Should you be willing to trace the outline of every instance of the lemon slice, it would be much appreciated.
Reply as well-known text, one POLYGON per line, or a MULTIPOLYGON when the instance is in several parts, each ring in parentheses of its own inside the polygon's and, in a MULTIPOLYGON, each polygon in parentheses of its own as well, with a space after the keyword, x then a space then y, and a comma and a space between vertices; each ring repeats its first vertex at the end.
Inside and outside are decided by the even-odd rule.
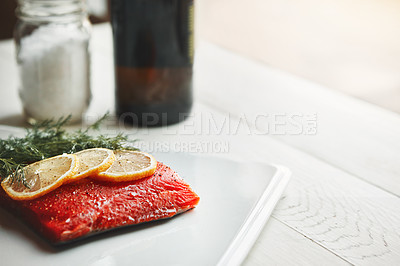
POLYGON ((11 175, 2 181, 1 185, 7 194, 12 198, 16 200, 29 200, 37 198, 56 189, 60 186, 67 180, 75 175, 78 169, 79 165, 77 157, 71 154, 64 154, 33 163, 23 168, 22 171, 24 171, 26 181, 29 186, 29 188, 20 182, 12 182, 11 175))
POLYGON ((113 163, 110 168, 105 171, 100 173, 92 178, 104 181, 118 182, 129 181, 140 179, 152 175, 155 171, 157 166, 157 162, 155 158, 149 154, 143 152, 123 150, 114 151, 116 159, 113 163))
POLYGON ((70 183, 80 179, 82 179, 92 175, 95 175, 108 169, 112 164, 115 160, 115 156, 113 151, 108 149, 102 148, 94 148, 92 149, 88 149, 80 151, 81 152, 74 153, 77 157, 79 161, 79 166, 76 174, 68 179, 65 183, 70 183))

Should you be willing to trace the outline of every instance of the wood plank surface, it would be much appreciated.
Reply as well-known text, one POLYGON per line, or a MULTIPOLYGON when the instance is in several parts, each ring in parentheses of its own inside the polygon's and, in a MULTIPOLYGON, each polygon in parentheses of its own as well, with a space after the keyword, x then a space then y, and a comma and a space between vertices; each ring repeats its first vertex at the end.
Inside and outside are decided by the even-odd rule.
POLYGON ((329 253, 322 247, 316 244, 310 239, 298 233, 290 228, 286 228, 287 226, 273 217, 271 217, 253 248, 242 265, 291 265, 295 266, 302 265, 306 266, 312 264, 311 262, 315 261, 323 262, 324 265, 349 265, 349 263, 342 259, 329 253))
POLYGON ((247 123, 251 124, 256 127, 260 134, 268 135, 290 144, 320 159, 338 167, 390 192, 396 195, 400 195, 400 116, 394 113, 295 77, 247 59, 212 45, 208 44, 199 48, 203 50, 201 56, 197 57, 198 69, 197 74, 196 95, 199 100, 226 112, 235 117, 245 119, 247 123), (316 132, 306 132, 306 123, 309 118, 315 118, 316 126, 316 132), (273 131, 274 126, 278 126, 281 130, 273 131))
MULTIPOLYGON (((400 198, 387 192, 327 163, 269 136, 257 135, 249 135, 246 127, 239 127, 235 134, 229 135, 218 135, 219 130, 210 130, 204 125, 208 124, 207 119, 213 119, 212 123, 220 124, 230 115, 199 103, 193 111, 193 116, 184 124, 162 129, 149 130, 143 129, 125 129, 132 137, 139 136, 148 145, 141 147, 150 151, 170 150, 179 147, 187 147, 194 143, 206 142, 211 143, 228 142, 229 151, 219 152, 210 150, 202 152, 212 156, 221 156, 243 160, 272 162, 288 166, 293 172, 293 177, 274 213, 273 217, 293 230, 349 263, 359 265, 374 265, 378 264, 393 265, 400 261, 400 198)), ((253 252, 249 254, 248 262, 257 261, 261 256, 268 263, 282 263, 281 254, 275 254, 276 261, 265 255, 253 252)), ((272 243, 267 239, 259 238, 258 248, 267 250, 272 243)), ((290 245, 285 245, 285 254, 291 254, 290 245)), ((240 122, 237 118, 230 117, 232 125, 240 122)), ((308 259, 298 254, 299 261, 308 259)), ((310 249, 305 245, 303 249, 310 249)), ((296 260, 296 256, 291 259, 296 260)), ((309 250, 305 253, 310 254, 309 250)))

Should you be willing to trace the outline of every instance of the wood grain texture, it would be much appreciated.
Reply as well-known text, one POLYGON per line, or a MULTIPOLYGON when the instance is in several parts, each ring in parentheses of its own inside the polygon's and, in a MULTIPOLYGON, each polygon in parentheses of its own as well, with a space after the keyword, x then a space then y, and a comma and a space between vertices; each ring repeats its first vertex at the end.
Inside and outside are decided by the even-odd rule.
POLYGON ((243 265, 296 265, 310 265, 312 261, 316 261, 323 262, 324 265, 349 265, 349 263, 337 256, 334 256, 322 247, 317 245, 311 240, 288 227, 284 224, 273 217, 271 217, 253 248, 244 262, 243 265))
POLYGON ((286 195, 290 195, 283 199, 275 211, 274 217, 320 244, 351 263, 358 264, 381 264, 394 265, 400 261, 400 214, 399 199, 374 187, 359 182, 353 177, 343 173, 338 173, 334 176, 330 175, 335 181, 326 180, 326 178, 320 178, 311 182, 303 179, 295 179, 291 184, 286 195))

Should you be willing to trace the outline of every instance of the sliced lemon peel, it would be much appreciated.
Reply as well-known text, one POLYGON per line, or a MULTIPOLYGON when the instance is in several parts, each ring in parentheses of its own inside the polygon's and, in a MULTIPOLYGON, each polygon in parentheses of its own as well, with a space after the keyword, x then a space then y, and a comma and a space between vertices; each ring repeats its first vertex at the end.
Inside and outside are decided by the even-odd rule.
POLYGON ((88 177, 102 181, 117 182, 131 181, 140 179, 154 174, 157 166, 157 161, 152 155, 142 152, 126 150, 120 150, 114 151, 102 148, 95 148, 81 151, 74 154, 64 154, 39 161, 29 165, 22 169, 25 175, 26 183, 29 187, 20 182, 13 182, 11 175, 2 181, 1 185, 5 191, 12 199, 19 200, 30 200, 38 198, 56 189, 62 185, 74 182, 88 177))
POLYGON ((19 200, 30 200, 38 198, 54 190, 59 187, 76 174, 79 166, 79 162, 76 156, 72 154, 64 154, 36 162, 25 167, 22 171, 24 171, 26 181, 29 185, 29 188, 20 182, 12 182, 11 175, 2 181, 1 185, 5 191, 12 199, 19 200))
POLYGON ((105 171, 91 177, 91 178, 103 181, 117 182, 121 182, 137 180, 145 177, 153 175, 157 167, 157 162, 155 158, 151 155, 144 152, 133 151, 125 150, 118 150, 114 152, 116 159, 112 165, 105 171))
POLYGON ((75 182, 76 181, 90 176, 95 175, 108 169, 112 164, 115 160, 115 156, 113 151, 109 149, 101 148, 94 148, 90 149, 87 149, 73 154, 78 157, 79 163, 79 167, 77 173, 72 177, 68 179, 67 183, 75 182))

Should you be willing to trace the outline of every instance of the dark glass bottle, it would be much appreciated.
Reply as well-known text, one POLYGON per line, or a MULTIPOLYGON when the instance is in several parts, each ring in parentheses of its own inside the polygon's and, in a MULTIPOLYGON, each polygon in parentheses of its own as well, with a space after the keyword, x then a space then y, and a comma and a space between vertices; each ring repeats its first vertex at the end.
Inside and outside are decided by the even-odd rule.
POLYGON ((182 121, 189 114, 192 104, 193 48, 193 0, 111 0, 111 14, 114 42, 116 90, 116 111, 121 121, 141 126, 160 126, 172 124, 182 121))

